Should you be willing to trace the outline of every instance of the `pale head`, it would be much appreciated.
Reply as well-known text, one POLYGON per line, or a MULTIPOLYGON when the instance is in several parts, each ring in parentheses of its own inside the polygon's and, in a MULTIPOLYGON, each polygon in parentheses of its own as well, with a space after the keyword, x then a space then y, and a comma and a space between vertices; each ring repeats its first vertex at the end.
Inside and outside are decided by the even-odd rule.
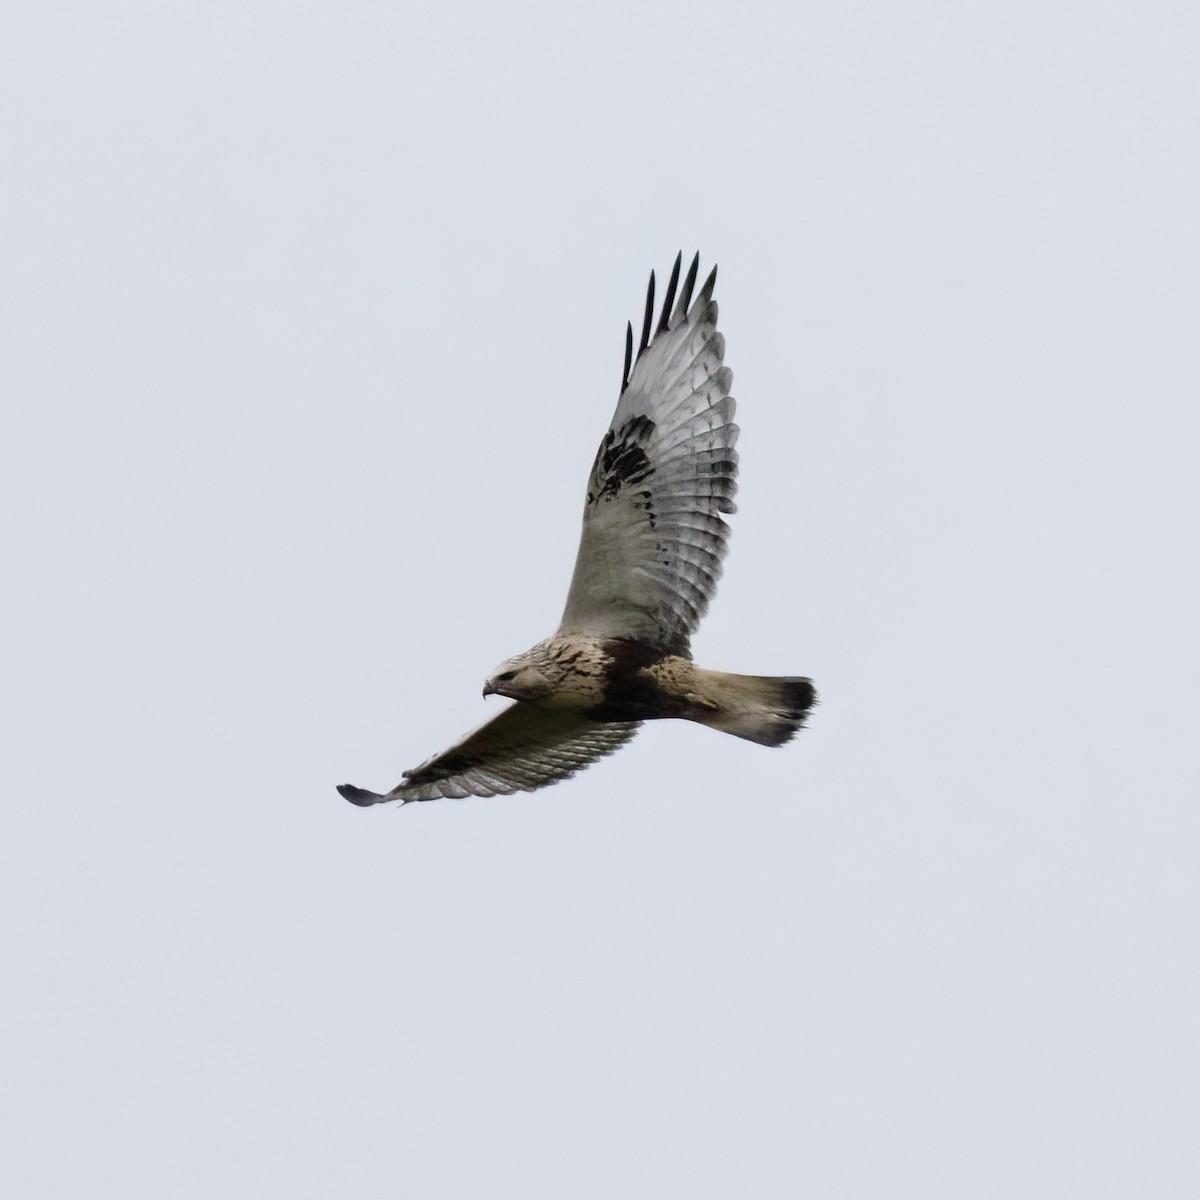
POLYGON ((554 688, 543 669, 545 657, 540 645, 531 650, 506 660, 493 670, 482 689, 484 697, 495 694, 518 700, 527 701, 543 699, 551 694, 554 688))

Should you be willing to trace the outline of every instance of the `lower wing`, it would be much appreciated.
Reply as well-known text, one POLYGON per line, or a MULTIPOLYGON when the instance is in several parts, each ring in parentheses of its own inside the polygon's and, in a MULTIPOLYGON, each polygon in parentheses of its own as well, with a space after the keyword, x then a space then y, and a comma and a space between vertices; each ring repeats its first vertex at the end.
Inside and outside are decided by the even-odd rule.
POLYGON ((538 789, 567 778, 630 741, 639 727, 639 722, 599 723, 572 712, 564 712, 518 702, 446 750, 405 774, 402 782, 385 795, 344 784, 337 789, 349 802, 362 806, 397 801, 404 803, 444 798, 484 797, 538 789))

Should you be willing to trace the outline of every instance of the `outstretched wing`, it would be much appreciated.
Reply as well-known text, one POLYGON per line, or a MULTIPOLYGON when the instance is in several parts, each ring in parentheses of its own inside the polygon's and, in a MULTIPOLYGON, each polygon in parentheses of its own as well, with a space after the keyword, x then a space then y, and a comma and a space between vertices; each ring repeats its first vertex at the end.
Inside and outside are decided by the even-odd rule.
POLYGON ((588 484, 580 548, 561 627, 564 632, 640 640, 675 653, 683 652, 714 594, 730 529, 719 514, 733 512, 737 470, 735 401, 729 394, 733 373, 722 365, 725 341, 717 329, 718 306, 712 297, 716 276, 715 267, 692 304, 699 255, 693 261, 674 309, 681 259, 676 259, 659 323, 651 341, 655 275, 651 274, 641 341, 632 369, 632 326, 628 328, 622 391, 611 426, 600 445, 588 484))
POLYGON ((354 804, 364 806, 397 800, 403 802, 483 796, 535 790, 566 778, 621 747, 635 735, 640 723, 596 723, 576 714, 517 702, 446 750, 405 774, 403 781, 384 796, 348 784, 340 785, 337 791, 354 804))

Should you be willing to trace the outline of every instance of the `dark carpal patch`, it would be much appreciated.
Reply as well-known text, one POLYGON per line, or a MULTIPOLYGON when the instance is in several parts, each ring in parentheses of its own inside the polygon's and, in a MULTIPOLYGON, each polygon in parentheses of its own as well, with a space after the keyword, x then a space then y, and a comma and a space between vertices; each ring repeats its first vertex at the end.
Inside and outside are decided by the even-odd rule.
MULTIPOLYGON (((602 441, 597 454, 592 477, 592 487, 587 494, 587 503, 591 505, 606 499, 615 499, 623 490, 646 482, 654 473, 654 466, 645 448, 655 429, 654 422, 644 414, 628 419, 619 429, 610 429, 602 441)), ((644 487, 635 502, 650 512, 651 492, 644 487)))

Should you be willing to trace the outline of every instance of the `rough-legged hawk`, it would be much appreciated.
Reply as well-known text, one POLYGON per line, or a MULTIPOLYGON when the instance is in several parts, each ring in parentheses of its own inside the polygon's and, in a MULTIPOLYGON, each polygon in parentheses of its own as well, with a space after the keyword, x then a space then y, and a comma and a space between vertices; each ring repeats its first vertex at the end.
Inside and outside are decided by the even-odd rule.
POLYGON ((716 268, 694 296, 698 254, 679 288, 681 257, 676 258, 659 320, 654 326, 655 279, 651 273, 641 337, 635 358, 632 326, 628 327, 619 403, 589 475, 579 552, 561 625, 552 636, 495 668, 482 690, 517 701, 485 725, 411 771, 386 795, 343 784, 339 792, 357 806, 533 791, 568 777, 628 742, 646 719, 684 718, 768 746, 782 746, 801 726, 816 697, 809 678, 744 676, 702 669, 692 662, 688 644, 715 590, 730 529, 721 516, 733 512, 738 457, 730 369, 722 365, 725 338, 717 331, 716 268))

